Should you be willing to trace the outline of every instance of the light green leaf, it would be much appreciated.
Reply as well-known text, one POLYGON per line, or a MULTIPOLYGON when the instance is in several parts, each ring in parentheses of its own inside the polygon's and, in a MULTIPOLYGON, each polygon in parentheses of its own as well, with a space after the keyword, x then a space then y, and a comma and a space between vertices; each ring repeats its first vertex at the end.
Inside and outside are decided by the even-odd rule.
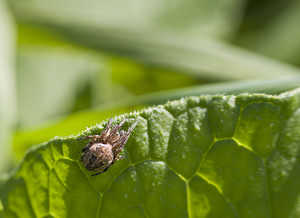
POLYGON ((264 94, 218 95, 190 97, 115 118, 115 124, 125 117, 129 120, 124 127, 125 131, 135 121, 139 122, 125 147, 125 158, 114 165, 106 172, 98 176, 91 177, 91 173, 86 170, 80 161, 80 152, 86 142, 75 140, 81 136, 100 133, 105 123, 90 128, 76 136, 57 138, 29 150, 22 162, 3 187, 0 195, 6 217, 154 217, 283 217, 300 217, 300 184, 300 89, 274 96, 264 94))
POLYGON ((129 29, 138 29, 143 30, 147 29, 151 32, 155 31, 168 31, 175 34, 199 36, 205 34, 221 37, 231 36, 238 26, 245 0, 230 0, 225 3, 217 0, 193 0, 179 1, 155 0, 150 2, 134 0, 113 0, 109 1, 101 0, 97 1, 91 0, 79 0, 70 5, 68 1, 46 0, 43 3, 35 0, 24 2, 14 0, 10 2, 15 13, 18 19, 28 21, 40 22, 44 20, 51 20, 58 23, 65 22, 78 24, 82 24, 86 26, 93 26, 94 29, 103 25, 112 26, 120 28, 125 27, 129 29), (57 3, 61 6, 57 8, 57 3))
POLYGON ((252 53, 246 50, 222 41, 211 38, 203 37, 199 37, 195 40, 190 38, 185 38, 180 36, 156 33, 142 32, 136 30, 116 29, 105 26, 96 29, 82 26, 70 25, 64 23, 54 24, 50 22, 43 25, 48 25, 73 41, 86 46, 128 57, 143 64, 170 70, 182 72, 205 79, 222 81, 227 80, 276 78, 283 77, 282 71, 286 76, 290 76, 299 74, 299 70, 295 67, 252 53))
POLYGON ((69 7, 69 2, 60 1, 60 5, 67 4, 62 10, 57 10, 55 1, 50 1, 46 4, 34 0, 25 2, 17 1, 11 1, 16 17, 21 21, 46 27, 59 33, 73 41, 83 45, 111 52, 131 58, 144 64, 175 71, 185 72, 191 75, 212 80, 232 80, 258 78, 274 78, 283 77, 282 71, 287 75, 299 74, 299 69, 252 53, 210 36, 215 34, 205 34, 206 31, 200 31, 201 27, 211 29, 218 35, 223 35, 228 29, 234 29, 225 24, 236 26, 241 9, 243 5, 243 0, 230 0, 225 3, 210 0, 192 1, 157 1, 151 2, 151 7, 143 1, 122 1, 118 0, 107 3, 107 1, 100 1, 92 5, 82 1, 76 2, 78 6, 69 7), (94 12, 96 17, 89 19, 94 12), (217 23, 213 17, 217 18, 217 23))

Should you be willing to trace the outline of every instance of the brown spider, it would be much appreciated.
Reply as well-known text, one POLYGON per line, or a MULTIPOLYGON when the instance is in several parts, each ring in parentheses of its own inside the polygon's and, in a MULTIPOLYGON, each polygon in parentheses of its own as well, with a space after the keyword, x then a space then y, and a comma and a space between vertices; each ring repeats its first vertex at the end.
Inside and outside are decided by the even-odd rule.
POLYGON ((110 166, 114 164, 118 160, 124 158, 119 155, 127 141, 132 131, 135 127, 137 123, 136 121, 126 132, 122 130, 119 133, 119 131, 123 124, 125 123, 126 119, 122 120, 119 124, 114 126, 111 129, 112 121, 112 117, 108 123, 106 127, 102 132, 101 135, 92 135, 79 138, 76 140, 93 139, 82 149, 81 156, 81 161, 83 161, 85 168, 90 171, 98 172, 92 175, 93 176, 98 175, 108 170, 110 166))

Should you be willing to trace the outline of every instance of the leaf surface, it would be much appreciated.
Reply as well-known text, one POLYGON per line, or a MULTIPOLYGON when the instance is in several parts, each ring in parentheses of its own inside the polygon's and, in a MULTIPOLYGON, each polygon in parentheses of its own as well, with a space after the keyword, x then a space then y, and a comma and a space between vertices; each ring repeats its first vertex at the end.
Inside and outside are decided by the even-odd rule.
POLYGON ((80 151, 87 142, 75 140, 81 136, 100 133, 107 122, 105 122, 88 129, 78 135, 65 138, 55 138, 41 145, 30 149, 21 163, 9 180, 5 183, 0 193, 5 217, 211 217, 299 217, 300 206, 299 202, 300 192, 299 180, 300 176, 300 89, 274 96, 264 94, 212 95, 186 98, 114 118, 115 124, 125 117, 129 120, 123 127, 125 131, 134 121, 139 121, 125 148, 125 158, 114 165, 106 172, 98 176, 91 177, 91 173, 86 170, 80 161, 80 151))

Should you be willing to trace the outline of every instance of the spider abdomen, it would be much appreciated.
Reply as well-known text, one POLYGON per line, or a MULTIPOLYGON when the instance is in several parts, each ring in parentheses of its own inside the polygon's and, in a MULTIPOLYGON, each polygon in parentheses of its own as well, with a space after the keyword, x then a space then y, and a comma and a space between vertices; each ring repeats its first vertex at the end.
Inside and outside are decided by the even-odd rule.
POLYGON ((83 157, 83 161, 85 166, 87 170, 92 171, 102 171, 106 169, 106 168, 110 166, 114 158, 114 155, 112 151, 112 146, 109 144, 98 143, 94 143, 85 153, 83 157))

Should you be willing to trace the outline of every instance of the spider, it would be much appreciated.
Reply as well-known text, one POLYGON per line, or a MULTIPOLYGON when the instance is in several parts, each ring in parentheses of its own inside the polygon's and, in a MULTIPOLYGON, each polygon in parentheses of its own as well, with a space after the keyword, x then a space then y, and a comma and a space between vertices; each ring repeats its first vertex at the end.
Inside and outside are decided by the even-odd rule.
POLYGON ((106 127, 100 135, 91 135, 79 138, 76 140, 93 139, 82 149, 81 156, 81 160, 84 164, 84 165, 87 170, 97 172, 91 176, 98 175, 108 170, 110 166, 111 166, 118 160, 123 158, 123 156, 119 156, 119 154, 122 150, 128 139, 132 131, 136 127, 137 121, 129 128, 127 132, 120 129, 124 123, 125 123, 126 119, 122 120, 119 124, 114 126, 111 129, 112 121, 112 117, 108 123, 106 127))

